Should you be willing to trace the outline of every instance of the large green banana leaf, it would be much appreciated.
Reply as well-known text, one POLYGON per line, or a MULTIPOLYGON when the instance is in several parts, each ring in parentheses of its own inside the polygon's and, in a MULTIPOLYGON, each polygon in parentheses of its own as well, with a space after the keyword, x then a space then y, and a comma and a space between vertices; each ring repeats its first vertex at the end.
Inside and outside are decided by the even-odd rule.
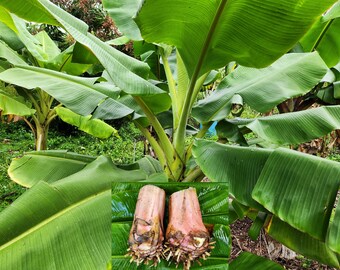
POLYGON ((30 270, 45 269, 66 270, 89 269, 105 269, 110 257, 111 240, 110 231, 111 210, 110 205, 110 177, 101 177, 106 167, 107 159, 100 157, 92 162, 92 166, 85 167, 80 178, 77 174, 51 184, 41 181, 27 191, 9 207, 0 213, 0 254, 1 268, 8 270, 30 270))
MULTIPOLYGON (((110 100, 111 104, 114 104, 114 108, 112 108, 109 115, 111 119, 121 118, 132 113, 131 109, 109 97, 106 94, 108 90, 103 93, 102 85, 96 82, 98 78, 84 78, 68 75, 63 73, 41 68, 26 66, 19 66, 0 73, 0 80, 29 89, 39 87, 70 109, 75 112, 82 115, 89 115, 107 100, 110 100)), ((111 91, 115 91, 117 89, 111 84, 111 91)))
MULTIPOLYGON (((263 207, 296 229, 326 243, 327 232, 330 231, 335 235, 338 229, 335 224, 330 223, 330 218, 340 183, 340 166, 338 162, 331 161, 286 149, 267 150, 256 148, 225 145, 207 141, 200 140, 195 142, 193 153, 197 163, 208 177, 213 181, 230 182, 230 192, 236 199, 245 205, 259 209, 254 203, 254 199, 263 207)), ((332 246, 335 250, 339 243, 339 238, 333 239, 332 246)))
POLYGON ((64 72, 71 75, 76 75, 78 76, 86 72, 92 65, 91 63, 79 63, 73 62, 74 57, 79 57, 78 54, 83 53, 75 49, 75 45, 72 45, 65 50, 54 58, 52 61, 43 64, 48 69, 64 72))
POLYGON ((327 67, 321 58, 317 53, 304 53, 300 54, 287 54, 267 68, 259 69, 243 67, 239 67, 233 72, 223 79, 216 91, 206 98, 200 101, 193 109, 193 116, 201 122, 206 122, 220 120, 227 117, 230 112, 232 103, 232 98, 236 95, 240 95, 246 103, 259 112, 267 112, 280 103, 290 98, 302 95, 311 90, 323 78, 327 71, 327 67))
POLYGON ((254 254, 247 252, 242 252, 237 258, 230 263, 230 265, 229 270, 280 270, 286 269, 274 262, 268 260, 262 257, 254 255, 254 254))
MULTIPOLYGON (((10 165, 8 171, 8 173, 12 180, 25 187, 31 187, 40 181, 44 181, 48 183, 52 183, 61 179, 82 171, 86 166, 93 166, 94 157, 74 153, 63 150, 50 150, 46 151, 32 152, 27 153, 22 157, 14 159, 10 165)), ((102 177, 109 178, 113 181, 119 182, 124 181, 142 181, 146 180, 151 181, 162 181, 166 182, 167 178, 164 173, 161 166, 158 161, 149 156, 145 156, 145 157, 133 164, 125 165, 114 165, 111 160, 107 159, 105 165, 106 167, 103 173, 102 177)), ((101 174, 100 170, 97 175, 101 174)))
MULTIPOLYGON (((216 241, 215 248, 212 250, 211 255, 206 261, 202 261, 202 267, 195 263, 191 269, 228 269, 228 261, 230 250, 230 236, 228 224, 228 184, 224 183, 159 183, 151 183, 165 190, 167 197, 176 191, 192 187, 196 188, 197 193, 200 204, 203 220, 205 224, 213 224, 213 241, 216 241)), ((139 190, 145 183, 113 183, 112 190, 112 269, 149 269, 149 266, 140 266, 138 267, 134 264, 130 264, 130 259, 125 256, 128 245, 127 241, 133 218, 139 190)), ((173 264, 169 266, 167 262, 163 262, 155 269, 176 269, 176 266, 173 264)), ((165 228, 167 223, 167 210, 165 216, 165 228)))
POLYGON ((199 4, 194 0, 183 1, 179 0, 169 0, 165 1, 149 0, 144 2, 136 17, 136 21, 140 29, 142 36, 146 41, 156 43, 163 43, 176 46, 183 60, 190 77, 194 74, 195 79, 210 70, 224 66, 231 61, 235 61, 244 66, 263 67, 268 66, 291 48, 305 33, 311 26, 336 0, 330 0, 319 2, 312 0, 301 1, 295 0, 284 1, 268 0, 245 0, 229 1, 225 0, 211 1, 200 1, 199 4))
POLYGON ((307 51, 317 50, 329 67, 335 66, 340 60, 340 38, 339 34, 340 28, 340 6, 339 1, 337 4, 314 24, 313 26, 307 33, 300 41, 301 44, 304 50, 307 51))
POLYGON ((339 187, 340 183, 340 163, 286 149, 277 149, 269 156, 267 161, 264 166, 252 193, 252 197, 281 219, 299 230, 307 233, 320 240, 325 240, 331 214, 339 187))
POLYGON ((197 140, 193 149, 193 155, 197 163, 207 175, 211 181, 218 182, 225 182, 229 183, 229 192, 241 203, 252 208, 261 209, 261 205, 252 198, 251 193, 262 171, 262 169, 273 150, 248 148, 248 147, 229 146, 216 143, 197 140))
POLYGON ((59 55, 61 52, 57 45, 56 44, 49 36, 45 31, 40 31, 42 32, 38 32, 34 37, 41 43, 39 45, 41 46, 47 57, 47 61, 50 61, 59 55))
MULTIPOLYGON (((168 110, 171 104, 170 98, 168 94, 150 82, 144 79, 149 75, 150 69, 147 64, 128 56, 95 37, 87 32, 88 26, 83 22, 77 19, 49 2, 44 0, 40 0, 45 7, 65 28, 77 41, 90 49, 105 68, 112 82, 126 93, 142 96, 143 100, 153 112, 157 113, 161 111, 168 110)), ((105 107, 109 107, 106 105, 113 105, 112 104, 105 104, 105 107)), ((96 117, 101 118, 101 115, 96 115, 96 117)), ((108 113, 111 114, 111 108, 108 113)), ((103 113, 103 117, 107 114, 103 113)), ((75 109, 69 108, 75 111, 75 109)))
POLYGON ((250 119, 243 119, 239 118, 237 119, 220 121, 218 125, 221 130, 225 128, 233 128, 233 133, 229 134, 229 136, 235 136, 241 131, 235 127, 237 126, 241 128, 246 127, 251 130, 260 138, 268 142, 274 143, 278 145, 296 144, 306 142, 318 138, 327 134, 336 129, 340 129, 340 105, 334 106, 325 106, 297 112, 294 112, 250 119))
MULTIPOLYGON (((8 13, 8 15, 13 21, 14 26, 18 34, 13 33, 13 36, 22 41, 27 49, 34 58, 38 61, 40 66, 50 69, 65 72, 72 75, 78 75, 83 74, 91 65, 87 64, 89 63, 83 64, 71 63, 72 57, 77 56, 73 50, 74 46, 73 45, 61 53, 54 41, 43 30, 34 36, 30 34, 26 27, 25 21, 12 14, 8 13)), ((17 53, 17 52, 10 48, 0 40, 0 56, 14 65, 28 65, 17 53)), ((12 41, 7 40, 8 45, 10 45, 12 41)))

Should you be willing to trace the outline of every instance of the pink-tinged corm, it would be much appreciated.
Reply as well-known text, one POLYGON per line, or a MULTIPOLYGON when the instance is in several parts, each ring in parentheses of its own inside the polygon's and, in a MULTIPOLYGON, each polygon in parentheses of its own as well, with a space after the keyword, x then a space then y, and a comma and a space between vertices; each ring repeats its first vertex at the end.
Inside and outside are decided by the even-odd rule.
POLYGON ((164 252, 167 260, 173 259, 177 265, 182 262, 185 270, 189 269, 193 262, 196 261, 200 264, 201 263, 197 260, 201 258, 205 260, 210 255, 210 251, 213 247, 213 243, 211 242, 209 233, 203 222, 199 203, 195 188, 191 188, 173 193, 170 197, 169 204, 169 223, 166 232, 166 243, 164 252))
POLYGON ((132 226, 129 237, 129 244, 128 255, 132 257, 130 262, 136 262, 138 265, 142 263, 148 264, 150 261, 154 267, 160 262, 160 257, 162 254, 164 237, 163 226, 163 221, 165 205, 165 194, 164 190, 152 185, 147 185, 140 189, 132 226))

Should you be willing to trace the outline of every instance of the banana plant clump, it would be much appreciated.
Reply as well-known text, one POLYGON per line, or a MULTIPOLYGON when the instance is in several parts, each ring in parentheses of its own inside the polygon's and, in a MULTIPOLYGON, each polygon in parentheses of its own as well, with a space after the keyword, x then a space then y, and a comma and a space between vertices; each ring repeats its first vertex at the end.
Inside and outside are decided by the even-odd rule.
POLYGON ((203 257, 204 261, 210 255, 210 251, 213 247, 214 243, 210 242, 210 236, 207 229, 203 223, 199 203, 195 188, 190 188, 188 189, 173 193, 170 197, 169 208, 169 222, 166 233, 166 242, 164 254, 165 253, 168 260, 173 259, 177 265, 182 262, 185 270, 189 269, 194 261, 197 261, 200 265, 199 259, 203 257))
POLYGON ((136 262, 138 265, 142 263, 148 264, 150 261, 154 267, 160 262, 160 257, 162 254, 164 237, 163 226, 163 221, 165 205, 165 191, 153 185, 147 185, 140 189, 133 222, 129 237, 129 244, 128 255, 132 257, 130 262, 136 262))

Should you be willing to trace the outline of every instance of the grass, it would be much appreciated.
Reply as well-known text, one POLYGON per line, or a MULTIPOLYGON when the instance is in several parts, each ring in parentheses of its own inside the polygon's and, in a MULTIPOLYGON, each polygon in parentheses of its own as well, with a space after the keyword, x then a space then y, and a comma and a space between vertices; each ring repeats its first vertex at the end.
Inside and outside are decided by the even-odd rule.
MULTIPOLYGON (((68 150, 72 152, 94 156, 105 155, 111 157, 114 162, 120 164, 125 164, 132 163, 143 157, 144 145, 143 138, 138 129, 134 127, 132 123, 123 123, 119 129, 119 137, 114 137, 104 140, 99 139, 82 132, 69 127, 64 124, 55 126, 50 130, 48 138, 48 149, 61 149, 68 150)), ((0 212, 4 209, 23 193, 26 189, 12 181, 8 176, 7 171, 12 159, 22 156, 25 152, 34 151, 34 139, 32 134, 25 123, 17 122, 8 124, 0 123, 0 157, 2 162, 0 164, 0 212)))

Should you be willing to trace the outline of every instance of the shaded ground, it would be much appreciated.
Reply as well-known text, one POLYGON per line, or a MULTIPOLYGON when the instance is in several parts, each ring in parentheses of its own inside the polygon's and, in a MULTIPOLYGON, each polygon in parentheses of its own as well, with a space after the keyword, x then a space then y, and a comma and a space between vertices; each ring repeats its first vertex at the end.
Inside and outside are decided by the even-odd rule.
POLYGON ((257 241, 251 240, 247 233, 252 223, 250 219, 246 218, 243 220, 239 220, 235 222, 231 225, 232 243, 232 248, 231 257, 232 259, 236 257, 243 251, 248 251, 260 256, 265 257, 272 260, 277 262, 283 266, 288 270, 336 270, 336 269, 305 258, 303 256, 297 255, 268 236, 261 232, 260 236, 258 237, 257 241), (276 249, 273 252, 273 247, 276 249))

